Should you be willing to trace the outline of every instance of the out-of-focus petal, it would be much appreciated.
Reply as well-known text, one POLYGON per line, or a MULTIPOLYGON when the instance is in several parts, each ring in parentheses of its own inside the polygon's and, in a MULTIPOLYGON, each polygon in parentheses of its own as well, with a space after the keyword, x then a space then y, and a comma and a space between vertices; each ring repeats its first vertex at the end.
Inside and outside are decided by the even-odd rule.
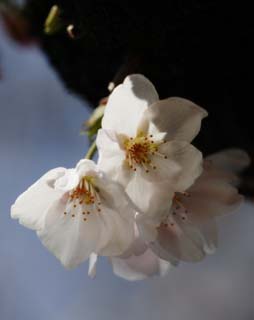
POLYGON ((243 197, 238 193, 237 189, 227 183, 217 180, 211 180, 205 183, 202 179, 202 183, 198 181, 188 190, 189 197, 182 197, 181 201, 184 206, 188 211, 188 218, 192 220, 192 222, 197 223, 202 223, 214 217, 231 212, 237 208, 241 204, 243 197))
POLYGON ((206 157, 206 160, 210 161, 214 167, 215 167, 219 170, 229 172, 238 173, 240 172, 249 166, 251 161, 249 156, 244 150, 238 149, 226 149, 206 157))
MULTIPOLYGON (((170 223, 166 226, 161 226, 158 230, 157 247, 161 246, 164 251, 168 251, 169 255, 172 256, 178 260, 189 262, 195 262, 199 261, 203 259, 205 255, 203 248, 203 241, 199 232, 196 228, 188 224, 181 223, 181 221, 177 221, 172 226, 170 223)), ((156 254, 160 254, 160 250, 156 250, 156 254)))
POLYGON ((96 267, 98 259, 98 255, 94 253, 92 253, 89 258, 89 263, 88 274, 91 278, 95 278, 96 274, 96 267))
POLYGON ((199 226, 199 228, 204 238, 204 249, 207 254, 213 254, 216 250, 218 246, 218 231, 216 223, 214 219, 211 219, 210 221, 206 223, 199 226))
POLYGON ((165 275, 168 271, 170 267, 170 263, 159 258, 151 251, 153 250, 147 249, 142 255, 136 256, 134 255, 126 259, 116 258, 111 258, 112 265, 114 273, 118 276, 124 279, 131 281, 142 280, 152 276, 158 275, 161 276, 165 275))

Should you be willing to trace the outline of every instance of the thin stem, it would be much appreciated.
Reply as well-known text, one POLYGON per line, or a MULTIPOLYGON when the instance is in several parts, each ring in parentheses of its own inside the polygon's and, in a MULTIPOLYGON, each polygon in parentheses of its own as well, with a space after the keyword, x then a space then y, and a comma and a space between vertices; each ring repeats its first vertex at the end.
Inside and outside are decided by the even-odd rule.
POLYGON ((89 148, 85 157, 87 159, 92 159, 94 155, 97 150, 96 141, 94 141, 89 148))

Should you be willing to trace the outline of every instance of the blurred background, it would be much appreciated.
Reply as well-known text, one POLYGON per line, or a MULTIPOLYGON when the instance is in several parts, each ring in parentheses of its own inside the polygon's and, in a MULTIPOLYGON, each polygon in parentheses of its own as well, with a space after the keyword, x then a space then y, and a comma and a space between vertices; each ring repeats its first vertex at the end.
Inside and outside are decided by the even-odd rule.
POLYGON ((18 195, 22 192, 46 171, 57 166, 73 167, 78 160, 86 153, 87 139, 79 134, 81 124, 89 115, 89 107, 76 97, 67 92, 41 52, 35 47, 25 48, 13 43, 6 35, 0 25, 0 59, 1 71, 0 92, 0 217, 0 320, 81 320, 116 319, 127 320, 132 319, 149 320, 156 319, 185 320, 254 320, 254 227, 253 204, 245 203, 237 213, 222 219, 219 223, 220 233, 220 245, 216 254, 197 264, 181 264, 178 268, 174 268, 164 279, 155 278, 140 282, 131 283, 114 276, 106 259, 100 260, 96 279, 92 280, 87 276, 87 263, 72 271, 66 271, 60 264, 41 244, 34 233, 24 228, 10 218, 10 207, 18 195))

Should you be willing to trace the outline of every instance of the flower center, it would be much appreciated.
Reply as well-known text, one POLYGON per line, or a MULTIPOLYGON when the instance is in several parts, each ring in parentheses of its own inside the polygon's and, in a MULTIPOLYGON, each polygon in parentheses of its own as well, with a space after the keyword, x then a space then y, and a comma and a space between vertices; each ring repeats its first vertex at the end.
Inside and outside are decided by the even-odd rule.
POLYGON ((64 213, 66 215, 69 213, 74 218, 76 215, 81 213, 84 217, 83 218, 84 221, 87 221, 87 216, 94 212, 101 212, 100 204, 101 205, 99 194, 99 190, 94 184, 94 178, 87 176, 82 178, 78 186, 69 193, 69 199, 67 203, 66 210, 64 213))
POLYGON ((135 171, 137 170, 137 166, 143 167, 148 174, 150 167, 154 170, 156 169, 156 166, 152 164, 152 156, 157 155, 166 158, 168 157, 159 152, 159 146, 166 142, 162 140, 154 142, 152 134, 148 136, 141 133, 136 136, 135 138, 131 137, 124 141, 124 147, 126 152, 126 156, 125 158, 129 168, 135 171))
POLYGON ((94 203, 94 198, 95 200, 93 189, 92 181, 91 181, 86 177, 82 179, 80 183, 70 194, 71 201, 76 199, 80 201, 79 202, 80 204, 84 203, 88 205, 94 203))

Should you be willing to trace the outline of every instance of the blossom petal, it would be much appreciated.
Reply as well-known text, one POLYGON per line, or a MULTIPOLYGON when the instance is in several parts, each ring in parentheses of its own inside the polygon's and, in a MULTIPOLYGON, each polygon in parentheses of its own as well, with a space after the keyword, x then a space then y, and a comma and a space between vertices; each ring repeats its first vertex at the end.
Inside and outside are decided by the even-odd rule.
POLYGON ((139 170, 133 174, 133 176, 126 188, 126 192, 138 208, 138 211, 145 214, 147 219, 148 218, 158 222, 165 213, 170 206, 173 196, 173 192, 168 185, 161 183, 157 183, 148 181, 143 178, 139 172, 139 170))
POLYGON ((236 173, 240 172, 249 166, 251 161, 249 156, 244 150, 238 149, 227 149, 213 154, 205 158, 209 161, 211 161, 212 165, 218 169, 221 170, 228 172, 236 173))
POLYGON ((205 181, 201 180, 196 182, 188 191, 190 197, 181 197, 181 201, 182 203, 188 211, 188 218, 194 223, 203 223, 209 219, 230 212, 238 207, 244 198, 240 194, 239 196, 237 189, 227 183, 219 180, 213 180, 205 181))
POLYGON ((107 232, 108 238, 105 234, 105 239, 104 244, 99 247, 96 252, 101 255, 109 256, 120 255, 126 251, 130 246, 134 240, 135 236, 135 226, 134 222, 135 214, 135 208, 121 185, 112 181, 105 177, 96 185, 100 188, 100 196, 102 204, 102 210, 100 216, 100 222, 102 226, 107 232))
MULTIPOLYGON (((203 171, 202 160, 202 153, 192 145, 187 142, 181 141, 172 141, 161 145, 160 149, 159 149, 161 153, 166 155, 169 160, 176 163, 180 168, 179 173, 177 177, 177 182, 172 179, 172 176, 170 179, 171 183, 173 180, 175 191, 184 191, 189 188, 200 175, 203 171)), ((166 160, 157 158, 154 162, 158 168, 163 168, 161 161, 168 161, 166 160)), ((167 174, 165 171, 164 175, 168 174, 169 175, 171 170, 169 166, 167 174)))
MULTIPOLYGON (((201 236, 199 230, 189 224, 185 224, 179 221, 172 225, 168 223, 168 227, 162 226, 158 229, 157 248, 162 247, 163 251, 168 251, 169 255, 174 257, 178 260, 189 262, 194 262, 202 260, 204 258, 205 254, 203 247, 203 241, 201 236)), ((160 252, 161 251, 157 250, 156 252, 159 256, 160 252)))
POLYGON ((214 219, 212 219, 207 223, 199 226, 204 239, 204 249, 207 254, 213 254, 216 250, 218 246, 218 232, 216 223, 214 219))
POLYGON ((178 259, 174 256, 173 255, 167 247, 166 249, 158 242, 160 241, 154 241, 149 244, 150 249, 155 253, 156 257, 157 256, 161 259, 165 261, 168 261, 171 265, 176 267, 177 266, 179 265, 179 259, 178 259))
POLYGON ((146 242, 140 236, 138 227, 135 224, 135 238, 134 240, 128 249, 120 256, 118 257, 125 259, 133 255, 137 255, 135 256, 141 255, 147 250, 148 246, 146 242))
POLYGON ((151 251, 153 250, 147 249, 142 255, 138 256, 134 255, 126 259, 116 258, 111 258, 111 261, 114 273, 118 276, 124 279, 131 281, 142 280, 152 276, 158 275, 161 276, 165 275, 168 271, 170 267, 170 263, 159 258, 151 251))
POLYGON ((64 215, 66 208, 66 200, 61 198, 61 201, 55 201, 48 211, 45 221, 45 227, 37 232, 38 235, 45 247, 55 255, 67 269, 74 268, 84 261, 89 258, 90 254, 96 251, 98 245, 105 241, 104 238, 104 230, 101 230, 101 226, 98 215, 94 214, 90 214, 88 221, 83 221, 82 213, 80 212, 74 217, 70 214, 64 215))
POLYGON ((153 124, 151 127, 151 134, 158 131, 163 132, 167 132, 167 136, 166 139, 173 140, 179 140, 191 142, 196 136, 199 133, 202 119, 207 116, 207 112, 203 109, 192 102, 188 100, 181 98, 174 97, 163 100, 157 102, 148 108, 145 112, 144 116, 148 118, 153 124))
POLYGON ((89 265, 88 274, 91 278, 95 278, 96 274, 96 267, 98 259, 98 255, 94 253, 92 253, 89 258, 89 265))
POLYGON ((75 169, 67 169, 64 174, 55 181, 54 188, 57 190, 65 192, 73 189, 78 185, 79 181, 79 177, 75 169))
POLYGON ((54 184, 55 180, 66 173, 66 169, 62 168, 57 168, 48 172, 44 175, 28 189, 22 194, 17 198, 16 202, 12 205, 11 210, 11 217, 14 219, 19 219, 20 224, 21 224, 28 228, 35 230, 42 228, 44 221, 45 215, 49 206, 57 199, 61 197, 62 193, 61 191, 54 190, 54 184))
POLYGON ((97 166, 94 161, 87 159, 81 159, 76 166, 76 170, 78 174, 79 178, 80 179, 81 179, 85 176, 93 176, 98 175, 99 171, 98 167, 97 166))
POLYGON ((97 140, 96 140, 99 153, 98 166, 102 171, 106 172, 109 177, 113 180, 118 182, 125 186, 128 182, 133 173, 125 164, 125 154, 121 148, 116 140, 113 140, 106 130, 100 129, 97 136, 97 140))
POLYGON ((102 122, 102 129, 110 129, 115 131, 119 133, 127 134, 128 136, 132 136, 136 135, 137 129, 142 118, 143 113, 147 108, 147 107, 155 102, 159 99, 158 95, 152 83, 142 75, 134 74, 126 78, 122 84, 115 88, 110 96, 107 104, 102 122))

